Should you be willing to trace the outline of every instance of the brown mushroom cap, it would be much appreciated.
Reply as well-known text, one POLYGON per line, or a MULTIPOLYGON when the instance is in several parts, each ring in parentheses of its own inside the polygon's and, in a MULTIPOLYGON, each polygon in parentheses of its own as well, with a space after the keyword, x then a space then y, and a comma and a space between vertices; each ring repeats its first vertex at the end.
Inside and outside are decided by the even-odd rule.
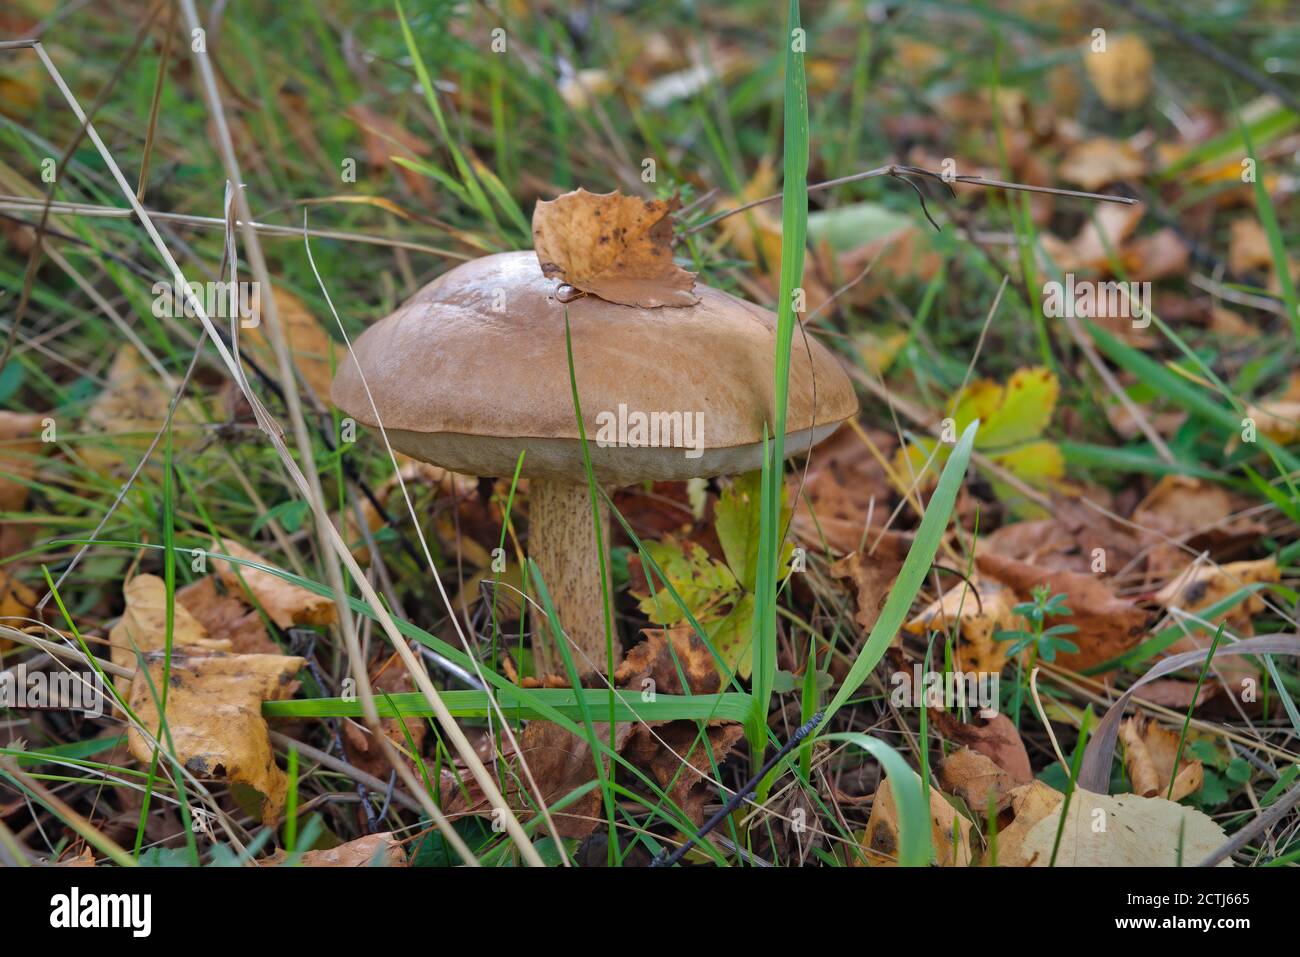
MULTIPOLYGON (((569 314, 574 362, 590 456, 598 479, 609 484, 742 473, 760 467, 764 424, 772 405, 775 316, 762 308, 699 283, 697 306, 648 309, 619 305, 589 295, 564 304, 556 298, 558 283, 543 276, 534 252, 493 254, 461 265, 428 284, 399 309, 367 330, 340 364, 331 392, 333 403, 364 425, 376 427, 376 408, 393 447, 420 460, 476 476, 512 475, 520 450, 526 450, 523 475, 575 481, 585 476, 566 355, 565 314, 569 314), (630 412, 701 414, 702 454, 690 458, 683 447, 601 447, 595 443, 602 427, 621 407, 630 412)), ((858 408, 848 376, 827 348, 809 336, 806 349, 797 329, 791 355, 786 452, 794 455, 826 437, 858 408)))

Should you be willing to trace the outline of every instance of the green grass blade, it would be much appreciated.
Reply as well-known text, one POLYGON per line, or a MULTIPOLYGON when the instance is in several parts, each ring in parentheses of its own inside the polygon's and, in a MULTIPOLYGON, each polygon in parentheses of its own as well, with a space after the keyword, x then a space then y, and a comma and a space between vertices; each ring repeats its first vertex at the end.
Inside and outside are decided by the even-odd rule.
POLYGON ((898 814, 899 830, 898 864, 907 867, 929 867, 932 855, 929 802, 923 792, 921 780, 896 750, 881 740, 859 732, 844 732, 821 736, 821 741, 844 741, 859 746, 879 762, 884 769, 898 814))
POLYGON ((754 710, 748 730, 754 761, 761 764, 766 718, 770 705, 776 665, 776 607, 778 586, 778 564, 784 531, 780 528, 784 453, 791 346, 795 320, 794 295, 802 280, 807 222, 808 114, 807 91, 803 52, 805 43, 798 0, 790 0, 785 38, 784 137, 781 262, 774 376, 774 424, 770 452, 764 458, 761 504, 759 565, 756 585, 752 691, 754 710))
POLYGON ((978 420, 967 426, 949 457, 932 496, 895 584, 867 640, 836 695, 826 709, 821 726, 825 726, 837 710, 847 702, 868 677, 901 627, 930 568, 949 519, 971 455, 978 426, 978 420))

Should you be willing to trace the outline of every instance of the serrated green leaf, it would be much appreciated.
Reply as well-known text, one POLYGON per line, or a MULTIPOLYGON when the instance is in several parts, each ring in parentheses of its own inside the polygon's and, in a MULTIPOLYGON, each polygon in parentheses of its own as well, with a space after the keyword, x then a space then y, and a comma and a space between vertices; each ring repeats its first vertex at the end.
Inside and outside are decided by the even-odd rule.
MULTIPOLYGON (((731 570, 725 565, 712 559, 700 545, 692 543, 687 553, 674 541, 646 542, 645 549, 659 566, 690 612, 703 624, 723 616, 729 603, 734 602, 740 593, 740 588, 731 570)), ((678 605, 667 588, 659 588, 652 594, 640 600, 639 608, 656 624, 670 626, 687 621, 687 612, 678 605)))

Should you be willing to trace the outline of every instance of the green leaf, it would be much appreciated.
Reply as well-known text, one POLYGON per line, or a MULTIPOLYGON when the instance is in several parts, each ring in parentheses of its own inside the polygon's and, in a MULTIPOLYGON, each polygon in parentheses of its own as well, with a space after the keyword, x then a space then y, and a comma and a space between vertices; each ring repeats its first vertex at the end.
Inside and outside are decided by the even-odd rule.
MULTIPOLYGON (((715 508, 716 529, 728 566, 741 586, 751 592, 755 590, 759 556, 761 513, 761 471, 754 471, 739 477, 721 495, 715 508)), ((792 512, 789 503, 788 487, 782 482, 781 490, 782 496, 780 522, 782 529, 788 525, 792 512)), ((778 570, 778 578, 784 577, 785 568, 793 551, 793 544, 786 541, 778 570)))
MULTIPOLYGON (((714 649, 726 664, 731 673, 739 674, 743 678, 748 678, 752 673, 753 625, 755 609, 754 594, 746 592, 727 615, 714 625, 708 625, 709 637, 714 649)), ((730 674, 723 674, 724 679, 730 678, 730 674)))
POLYGON ((639 608, 653 623, 668 626, 679 624, 688 619, 687 611, 703 624, 723 616, 728 603, 737 600, 740 590, 736 578, 727 566, 712 559, 699 544, 691 543, 689 553, 685 552, 675 541, 645 542, 646 550, 685 604, 686 610, 676 603, 667 587, 661 587, 640 601, 639 608))
POLYGON ((861 202, 827 210, 809 213, 807 223, 807 236, 815 247, 825 243, 835 252, 857 249, 881 239, 885 239, 902 230, 915 226, 917 222, 910 217, 873 202, 861 202))

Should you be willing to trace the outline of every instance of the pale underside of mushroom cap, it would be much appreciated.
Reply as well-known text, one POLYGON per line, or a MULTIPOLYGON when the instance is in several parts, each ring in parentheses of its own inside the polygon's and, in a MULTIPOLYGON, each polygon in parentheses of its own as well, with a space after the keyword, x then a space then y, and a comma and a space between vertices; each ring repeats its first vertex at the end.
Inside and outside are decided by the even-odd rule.
MULTIPOLYGON (((764 427, 772 407, 776 320, 772 312, 698 283, 699 304, 684 307, 640 308, 613 304, 589 295, 566 303, 557 299, 558 283, 544 277, 533 252, 513 252, 479 258, 448 271, 356 340, 354 352, 341 362, 331 392, 335 405, 367 427, 383 425, 394 448, 418 459, 472 475, 512 475, 521 449, 525 453, 523 475, 575 481, 584 477, 580 436, 571 393, 565 331, 567 309, 585 433, 596 478, 608 484, 741 473, 761 466, 764 427), (675 426, 659 447, 601 446, 596 440, 611 437, 610 424, 640 414, 675 426), (694 424, 698 432, 685 436, 673 415, 694 424)), ((796 330, 791 355, 786 454, 804 452, 857 412, 857 400, 845 372, 827 348, 796 330)))

